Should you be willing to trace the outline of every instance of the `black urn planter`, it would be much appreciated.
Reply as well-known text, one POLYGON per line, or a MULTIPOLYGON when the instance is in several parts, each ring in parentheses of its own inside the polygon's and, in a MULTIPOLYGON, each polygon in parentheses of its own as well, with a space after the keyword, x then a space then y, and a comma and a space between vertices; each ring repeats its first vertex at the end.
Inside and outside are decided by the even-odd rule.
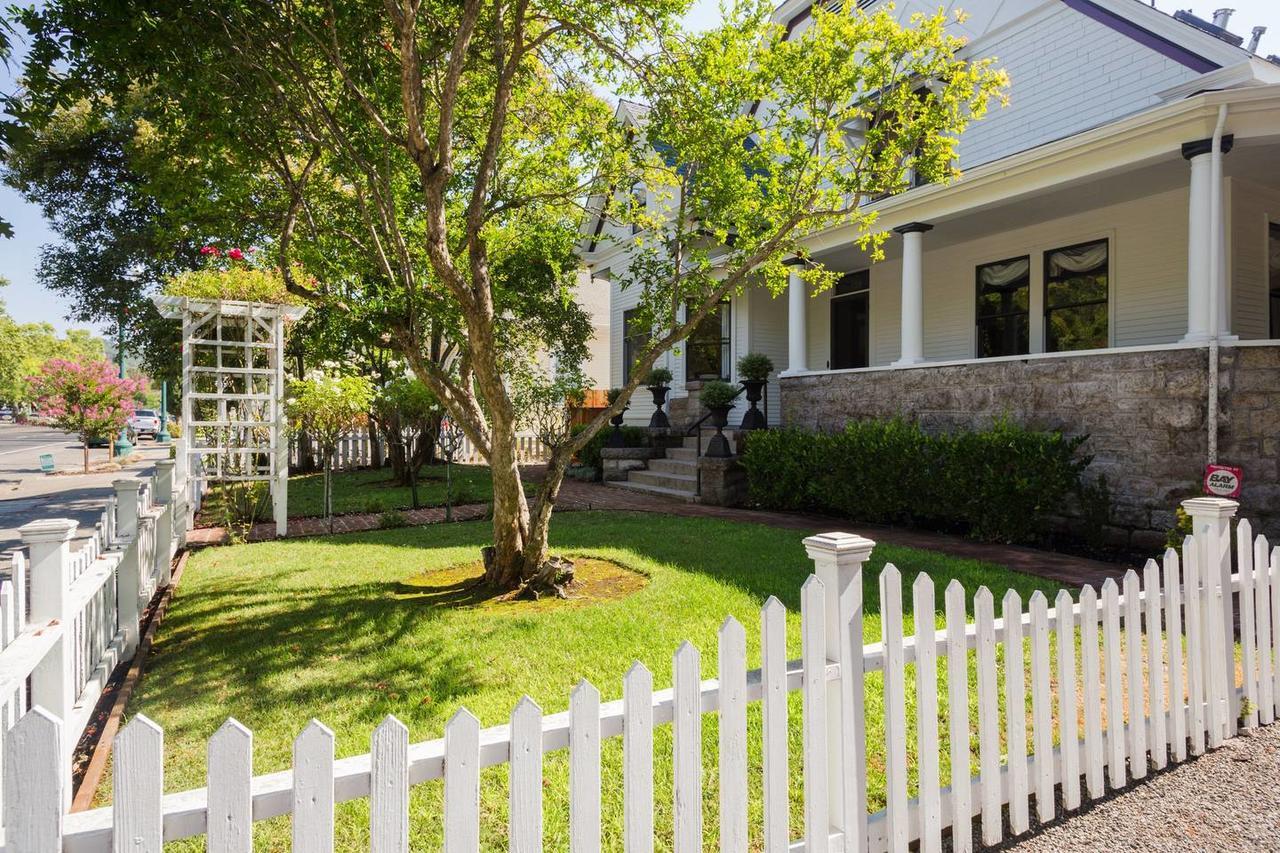
POLYGON ((649 429, 670 429, 670 421, 663 408, 670 389, 667 385, 656 385, 647 387, 652 395, 655 408, 649 424, 649 429))
POLYGON ((622 431, 622 427, 624 418, 624 413, 629 409, 629 405, 622 410, 623 411, 611 417, 610 422, 614 429, 606 441, 605 446, 613 448, 620 448, 625 446, 625 442, 622 431))
POLYGON ((732 455, 727 438, 723 433, 723 429, 728 423, 728 415, 732 405, 719 406, 709 407, 711 424, 715 427, 716 433, 709 441, 704 455, 715 458, 726 458, 732 455))
POLYGON ((762 398, 762 392, 766 382, 762 380, 743 380, 741 384, 745 390, 745 398, 749 405, 748 409, 744 412, 741 423, 739 428, 745 430, 766 429, 767 425, 764 413, 758 408, 757 404, 762 398))

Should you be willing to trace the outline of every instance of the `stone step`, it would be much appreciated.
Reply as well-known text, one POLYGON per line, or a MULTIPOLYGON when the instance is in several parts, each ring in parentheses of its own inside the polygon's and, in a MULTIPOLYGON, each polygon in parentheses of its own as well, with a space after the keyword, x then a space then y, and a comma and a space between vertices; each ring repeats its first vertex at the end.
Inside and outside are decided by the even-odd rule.
POLYGON ((667 473, 649 470, 634 470, 628 473, 628 481, 636 483, 692 493, 696 492, 697 484, 697 478, 695 474, 687 474, 667 473))
POLYGON ((662 496, 694 503, 697 499, 695 492, 650 485, 631 481, 612 481, 605 484, 611 487, 625 489, 631 491, 662 496))
POLYGON ((650 471, 669 474, 686 475, 696 475, 697 466, 692 451, 688 451, 688 458, 657 458, 649 460, 648 467, 650 471))
POLYGON ((691 465, 696 461, 696 449, 692 447, 680 447, 676 448, 666 448, 666 459, 670 461, 679 461, 687 463, 691 465))

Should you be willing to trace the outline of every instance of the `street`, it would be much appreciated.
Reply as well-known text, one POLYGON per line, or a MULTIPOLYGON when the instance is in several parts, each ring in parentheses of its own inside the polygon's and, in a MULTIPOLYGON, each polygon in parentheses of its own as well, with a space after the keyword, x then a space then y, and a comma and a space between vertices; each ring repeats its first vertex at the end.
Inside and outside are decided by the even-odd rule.
MULTIPOLYGON (((82 451, 75 437, 49 427, 7 424, 0 424, 0 555, 21 544, 17 528, 30 521, 40 518, 64 517, 76 520, 80 525, 73 548, 88 537, 113 490, 112 482, 127 477, 150 477, 154 461, 168 456, 168 445, 157 445, 149 440, 141 441, 136 448, 141 460, 130 465, 126 470, 92 474, 70 474, 46 475, 40 470, 39 455, 52 453, 58 472, 80 471, 83 463, 82 451)), ((91 465, 107 461, 107 449, 97 448, 90 451, 91 465)))

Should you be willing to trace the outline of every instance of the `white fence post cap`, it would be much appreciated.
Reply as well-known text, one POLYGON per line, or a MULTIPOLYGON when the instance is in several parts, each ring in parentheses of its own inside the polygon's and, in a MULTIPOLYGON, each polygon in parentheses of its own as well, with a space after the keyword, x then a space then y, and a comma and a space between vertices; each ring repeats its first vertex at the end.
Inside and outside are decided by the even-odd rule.
POLYGON ((140 490, 143 484, 143 480, 139 478, 128 478, 126 479, 120 479, 113 481, 113 486, 117 493, 140 490))
POLYGON ((170 469, 176 466, 176 460, 167 458, 165 459, 158 460, 154 463, 157 468, 162 470, 166 469, 170 469))
POLYGON ((855 562, 861 563, 867 559, 875 545, 874 541, 855 534, 840 532, 828 532, 804 538, 803 543, 810 558, 816 560, 821 558, 830 559, 834 558, 838 563, 855 562))
POLYGON ((1181 505, 1186 512, 1194 517, 1230 518, 1235 516, 1239 508, 1239 502, 1230 499, 1214 497, 1197 497, 1182 501, 1181 505))
POLYGON ((57 543, 69 541, 73 538, 78 527, 78 522, 72 519, 64 518, 54 518, 50 519, 41 519, 29 522, 18 529, 24 544, 51 542, 57 543))

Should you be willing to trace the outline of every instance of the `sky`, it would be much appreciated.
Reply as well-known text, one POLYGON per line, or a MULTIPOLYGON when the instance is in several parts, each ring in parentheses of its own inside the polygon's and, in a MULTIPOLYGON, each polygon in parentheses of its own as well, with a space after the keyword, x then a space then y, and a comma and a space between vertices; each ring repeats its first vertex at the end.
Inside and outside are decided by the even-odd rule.
MULTIPOLYGON (((24 202, 18 194, 8 187, 0 186, 0 216, 14 224, 14 239, 0 238, 0 276, 10 279, 10 287, 0 288, 0 297, 10 314, 20 322, 48 321, 61 331, 76 325, 65 320, 71 308, 63 299, 41 287, 36 278, 41 246, 56 239, 38 209, 24 202)), ((1253 26, 1266 26, 1269 30, 1263 37, 1259 50, 1261 55, 1280 54, 1280 0, 1220 0, 1221 4, 1236 8, 1228 29, 1248 39, 1253 26)), ((696 0, 688 15, 688 24, 699 29, 712 26, 719 18, 719 0, 696 0)), ((1165 12, 1188 7, 1200 17, 1210 19, 1218 5, 1184 0, 1156 0, 1155 5, 1165 12)), ((8 92, 15 88, 15 67, 0 67, 0 90, 8 92)), ((964 0, 957 4, 963 9, 964 0)))

